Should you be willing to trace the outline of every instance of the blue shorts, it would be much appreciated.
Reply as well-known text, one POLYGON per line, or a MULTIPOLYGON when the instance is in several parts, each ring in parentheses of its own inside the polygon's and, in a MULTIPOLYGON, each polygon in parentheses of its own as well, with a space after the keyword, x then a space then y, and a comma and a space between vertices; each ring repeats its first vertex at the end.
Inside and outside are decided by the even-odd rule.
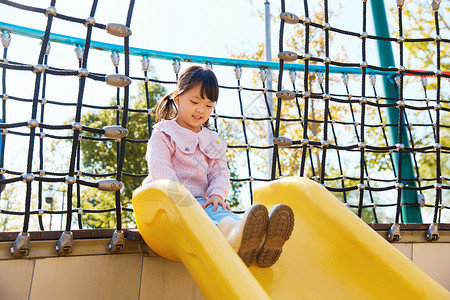
MULTIPOLYGON (((212 203, 205 208, 205 211, 216 226, 223 218, 228 217, 230 217, 238 221, 242 220, 239 216, 232 212, 227 210, 224 210, 222 206, 220 205, 217 206, 217 210, 213 211, 214 207, 212 203)), ((203 205, 206 201, 206 199, 201 197, 196 198, 200 205, 203 205)))

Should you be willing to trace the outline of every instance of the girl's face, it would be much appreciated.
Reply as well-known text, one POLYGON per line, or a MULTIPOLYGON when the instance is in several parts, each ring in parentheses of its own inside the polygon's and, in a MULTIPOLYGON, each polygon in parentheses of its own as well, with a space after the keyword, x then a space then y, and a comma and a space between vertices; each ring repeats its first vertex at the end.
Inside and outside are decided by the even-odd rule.
POLYGON ((198 132, 201 130, 201 126, 208 120, 214 108, 215 102, 207 98, 201 98, 201 84, 197 84, 196 86, 186 91, 180 95, 175 97, 174 101, 178 108, 178 114, 176 118, 176 122, 181 126, 190 130, 194 132, 198 132))

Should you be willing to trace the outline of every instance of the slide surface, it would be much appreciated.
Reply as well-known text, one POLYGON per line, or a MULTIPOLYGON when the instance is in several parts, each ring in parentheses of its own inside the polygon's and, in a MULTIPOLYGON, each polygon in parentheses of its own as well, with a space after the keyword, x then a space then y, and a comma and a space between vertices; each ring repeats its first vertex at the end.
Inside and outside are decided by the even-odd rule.
POLYGON ((450 293, 427 275, 362 221, 323 187, 307 178, 291 177, 277 180, 256 188, 254 192, 254 202, 264 204, 269 210, 274 204, 284 203, 290 205, 295 215, 295 226, 291 238, 284 246, 282 255, 276 264, 269 268, 259 268, 255 264, 247 268, 214 225, 193 196, 181 185, 173 181, 160 180, 138 188, 133 195, 133 204, 137 224, 140 232, 146 243, 158 254, 173 261, 183 262, 202 292, 206 299, 450 299, 450 293))

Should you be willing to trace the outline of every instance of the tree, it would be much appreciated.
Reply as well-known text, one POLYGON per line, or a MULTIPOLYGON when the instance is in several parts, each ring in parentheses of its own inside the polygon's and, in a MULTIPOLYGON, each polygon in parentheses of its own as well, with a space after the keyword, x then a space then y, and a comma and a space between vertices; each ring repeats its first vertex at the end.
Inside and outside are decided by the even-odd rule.
MULTIPOLYGON (((416 38, 414 39, 436 37, 436 30, 434 14, 428 1, 420 0, 409 3, 402 8, 403 20, 403 36, 406 38, 416 38)), ((418 42, 410 43, 408 42, 403 44, 406 48, 405 61, 407 68, 434 71, 437 69, 437 61, 436 44, 433 42, 418 42)), ((443 15, 450 13, 450 3, 447 1, 441 1, 440 7, 437 13, 440 26, 440 36, 447 39, 450 34, 450 25, 443 15)), ((440 67, 441 70, 450 70, 450 60, 449 56, 445 54, 450 52, 450 43, 440 43, 440 58, 441 56, 440 67)), ((390 27, 394 37, 399 34, 398 27, 398 18, 396 18, 396 28, 390 27)), ((443 89, 441 97, 444 99, 449 97, 449 89, 443 89)), ((427 86, 431 90, 436 90, 436 83, 434 80, 427 86)), ((397 15, 397 7, 391 7, 391 12, 394 16, 397 15)), ((407 83, 417 81, 413 76, 407 83)))
MULTIPOLYGON (((19 199, 18 194, 18 189, 12 184, 8 184, 5 189, 2 193, 2 198, 0 201, 0 203, 3 202, 7 205, 2 205, 5 210, 15 211, 19 211, 22 207, 20 207, 18 200, 19 199)), ((0 214, 0 231, 4 231, 19 230, 22 228, 22 219, 17 223, 17 217, 12 216, 7 214, 0 214)))

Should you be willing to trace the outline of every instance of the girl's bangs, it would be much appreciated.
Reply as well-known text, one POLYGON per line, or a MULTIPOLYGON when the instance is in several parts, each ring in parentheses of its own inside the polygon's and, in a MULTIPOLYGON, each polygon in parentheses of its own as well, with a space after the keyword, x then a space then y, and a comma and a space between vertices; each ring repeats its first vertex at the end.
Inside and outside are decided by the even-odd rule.
POLYGON ((219 91, 219 87, 215 76, 211 71, 207 70, 206 69, 204 73, 203 71, 203 77, 201 81, 201 97, 205 99, 205 95, 209 100, 215 101, 214 102, 218 100, 219 91))

